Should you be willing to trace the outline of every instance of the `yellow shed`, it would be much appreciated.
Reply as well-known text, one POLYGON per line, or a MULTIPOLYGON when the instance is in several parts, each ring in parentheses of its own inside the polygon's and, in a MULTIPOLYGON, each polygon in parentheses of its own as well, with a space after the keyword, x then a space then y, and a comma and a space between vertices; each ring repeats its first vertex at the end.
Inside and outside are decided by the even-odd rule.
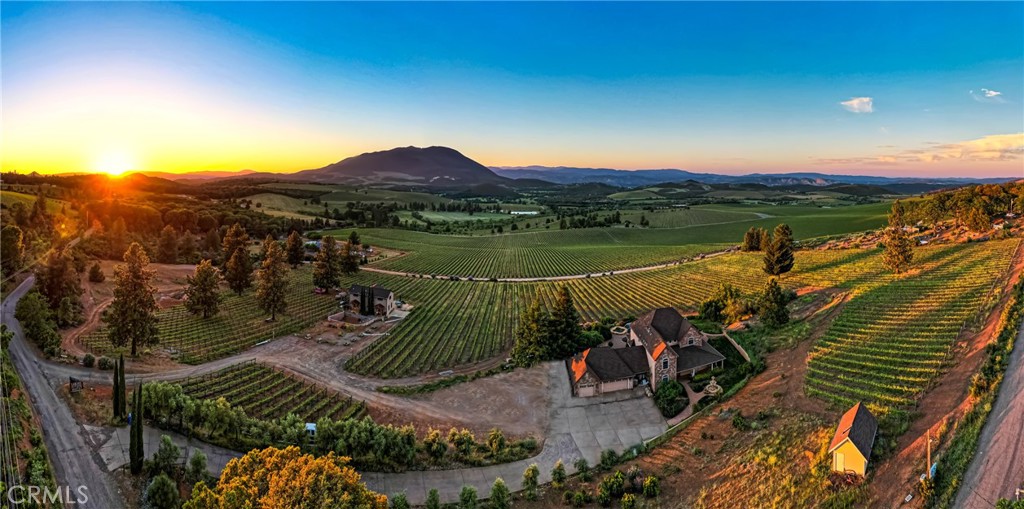
POLYGON ((830 445, 829 450, 833 457, 832 470, 841 473, 854 473, 864 477, 867 470, 873 444, 877 431, 877 421, 862 403, 858 402, 843 415, 840 421, 830 445))

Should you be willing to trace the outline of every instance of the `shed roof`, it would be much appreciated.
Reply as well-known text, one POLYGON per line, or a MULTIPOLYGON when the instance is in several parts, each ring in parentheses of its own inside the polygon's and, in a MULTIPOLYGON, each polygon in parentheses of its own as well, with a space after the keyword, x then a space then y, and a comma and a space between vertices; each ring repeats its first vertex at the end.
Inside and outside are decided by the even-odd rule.
POLYGON ((830 453, 848 439, 865 458, 869 459, 877 430, 877 420, 870 412, 862 402, 858 402, 844 414, 840 420, 829 448, 830 453))

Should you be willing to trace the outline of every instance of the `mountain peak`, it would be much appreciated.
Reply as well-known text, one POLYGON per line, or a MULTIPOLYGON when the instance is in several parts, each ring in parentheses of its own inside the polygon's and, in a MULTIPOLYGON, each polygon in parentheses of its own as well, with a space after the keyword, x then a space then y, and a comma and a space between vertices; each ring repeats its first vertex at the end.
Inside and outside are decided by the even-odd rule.
POLYGON ((464 186, 485 183, 502 184, 510 180, 496 174, 488 168, 452 148, 441 146, 420 147, 408 146, 356 155, 321 168, 295 173, 295 177, 316 182, 390 183, 442 187, 464 186))

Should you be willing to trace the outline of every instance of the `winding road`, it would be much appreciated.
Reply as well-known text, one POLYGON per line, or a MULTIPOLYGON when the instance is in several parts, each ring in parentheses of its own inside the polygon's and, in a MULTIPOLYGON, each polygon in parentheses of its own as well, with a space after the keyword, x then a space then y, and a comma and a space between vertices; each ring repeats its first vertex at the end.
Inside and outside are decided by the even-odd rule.
POLYGON ((9 351, 13 363, 32 402, 33 407, 41 422, 44 440, 50 457, 58 487, 69 487, 73 496, 81 486, 87 487, 88 500, 76 505, 88 508, 112 509, 124 507, 123 499, 101 459, 88 444, 86 429, 76 422, 69 409, 56 394, 56 388, 60 386, 64 378, 51 375, 26 342, 23 331, 14 316, 16 302, 33 286, 35 276, 31 276, 7 296, 2 305, 2 321, 14 335, 9 351))
POLYGON ((1000 498, 1014 500, 1015 490, 1024 487, 1024 323, 1018 333, 1008 367, 997 398, 979 440, 978 448, 963 481, 954 506, 965 509, 992 509, 1000 498))

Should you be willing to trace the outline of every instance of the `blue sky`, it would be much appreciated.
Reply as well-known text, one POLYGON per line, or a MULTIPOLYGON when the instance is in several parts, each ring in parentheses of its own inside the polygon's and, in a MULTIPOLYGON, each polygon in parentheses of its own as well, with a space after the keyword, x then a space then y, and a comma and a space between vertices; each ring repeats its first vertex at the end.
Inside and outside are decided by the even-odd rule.
POLYGON ((1024 3, 182 3, 4 3, 2 11, 4 170, 73 171, 111 167, 175 171, 207 169, 288 171, 316 167, 362 152, 409 145, 448 145, 488 165, 561 165, 636 168, 670 167, 731 173, 794 171, 897 175, 1024 175, 1024 3))

